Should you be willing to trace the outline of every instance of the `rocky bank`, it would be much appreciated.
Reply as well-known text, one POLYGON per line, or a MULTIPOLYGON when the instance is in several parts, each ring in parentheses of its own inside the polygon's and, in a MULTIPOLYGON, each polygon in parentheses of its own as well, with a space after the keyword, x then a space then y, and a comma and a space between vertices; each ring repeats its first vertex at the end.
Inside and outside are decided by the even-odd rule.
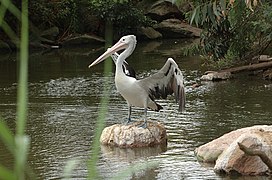
POLYGON ((257 125, 255 126, 249 127, 236 130, 228 133, 208 143, 196 148, 195 153, 197 158, 200 162, 211 163, 215 163, 214 171, 218 173, 230 174, 253 175, 271 175, 271 170, 265 162, 257 155, 250 155, 246 153, 240 148, 239 143, 249 149, 253 151, 260 152, 269 159, 272 160, 272 126, 264 125, 257 125))

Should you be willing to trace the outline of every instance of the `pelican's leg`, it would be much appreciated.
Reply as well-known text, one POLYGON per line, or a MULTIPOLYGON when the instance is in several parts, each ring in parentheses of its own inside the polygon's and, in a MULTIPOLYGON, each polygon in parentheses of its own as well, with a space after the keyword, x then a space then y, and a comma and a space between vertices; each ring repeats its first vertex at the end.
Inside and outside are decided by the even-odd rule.
POLYGON ((144 108, 144 123, 138 127, 147 128, 147 108, 144 108))
POLYGON ((128 124, 132 122, 131 118, 131 114, 132 106, 130 105, 128 105, 128 118, 126 124, 128 124))

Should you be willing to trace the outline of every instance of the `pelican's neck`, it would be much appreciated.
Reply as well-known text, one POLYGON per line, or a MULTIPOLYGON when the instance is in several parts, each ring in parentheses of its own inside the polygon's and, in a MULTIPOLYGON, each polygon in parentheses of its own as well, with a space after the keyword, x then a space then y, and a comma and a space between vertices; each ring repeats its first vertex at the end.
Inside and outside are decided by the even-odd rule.
POLYGON ((119 56, 117 59, 116 66, 116 75, 120 73, 125 75, 122 68, 123 63, 125 59, 131 55, 134 50, 134 48, 133 44, 130 44, 119 56))

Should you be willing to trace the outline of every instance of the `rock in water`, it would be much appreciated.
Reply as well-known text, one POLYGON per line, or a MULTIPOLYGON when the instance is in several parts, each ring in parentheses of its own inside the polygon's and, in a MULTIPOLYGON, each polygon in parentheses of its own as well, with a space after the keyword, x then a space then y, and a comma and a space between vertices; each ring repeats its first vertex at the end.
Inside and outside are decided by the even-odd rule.
POLYGON ((265 162, 261 160, 259 156, 250 156, 242 151, 239 146, 238 143, 242 144, 246 147, 252 150, 256 151, 261 152, 266 155, 268 159, 272 159, 272 125, 255 125, 257 126, 248 127, 236 130, 228 133, 210 142, 199 147, 195 151, 198 160, 204 162, 211 163, 215 162, 214 171, 218 173, 228 174, 257 175, 264 175, 271 174, 271 169, 269 169, 265 162))
POLYGON ((226 80, 231 78, 232 76, 233 75, 229 72, 216 72, 210 71, 212 72, 209 72, 203 75, 200 79, 206 81, 213 81, 226 80))
POLYGON ((101 144, 106 145, 122 147, 126 148, 137 147, 143 147, 152 146, 160 144, 166 144, 167 142, 166 128, 160 123, 156 122, 152 122, 148 121, 147 124, 148 125, 145 129, 137 126, 142 125, 143 121, 139 121, 131 124, 130 125, 116 124, 105 128, 102 133, 100 139, 101 144))
POLYGON ((237 139, 232 143, 230 145, 218 158, 215 165, 214 169, 216 173, 233 174, 252 175, 270 175, 269 169, 265 163, 261 160, 259 156, 250 156, 244 153, 239 147, 237 143, 238 142, 251 149, 261 151, 267 155, 270 160, 272 156, 271 150, 272 136, 272 132, 266 131, 268 132, 262 131, 257 131, 253 133, 247 133, 243 134, 237 139))
POLYGON ((235 130, 225 134, 222 136, 195 149, 195 154, 198 160, 198 161, 208 163, 215 163, 215 162, 219 156, 221 154, 235 141, 242 135, 245 134, 250 134, 254 133, 255 134, 256 132, 263 131, 268 133, 272 132, 272 126, 264 125, 255 125, 255 126, 243 128, 241 129, 235 130))

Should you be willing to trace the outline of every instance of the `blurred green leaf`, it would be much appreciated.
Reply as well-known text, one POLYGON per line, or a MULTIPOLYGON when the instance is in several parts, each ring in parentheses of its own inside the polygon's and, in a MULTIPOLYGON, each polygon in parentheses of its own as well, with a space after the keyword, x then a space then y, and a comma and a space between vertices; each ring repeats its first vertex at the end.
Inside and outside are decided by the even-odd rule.
POLYGON ((17 44, 17 42, 18 38, 16 34, 12 29, 6 22, 7 21, 2 21, 2 22, 1 26, 4 32, 8 35, 10 39, 14 41, 15 44, 17 44))
POLYGON ((15 154, 16 163, 15 166, 15 171, 18 177, 25 179, 23 178, 25 175, 25 170, 27 162, 27 158, 30 146, 30 138, 28 136, 22 135, 16 135, 15 138, 15 147, 16 145, 15 154))
POLYGON ((6 123, 2 120, 0 120, 0 136, 5 145, 12 154, 14 154, 15 145, 14 142, 14 137, 12 133, 6 123))
POLYGON ((1 5, 6 7, 20 22, 21 19, 21 12, 13 3, 12 4, 10 0, 1 0, 1 5))
POLYGON ((16 145, 15 154, 15 172, 17 176, 21 179, 25 179, 25 173, 27 162, 27 158, 30 146, 30 138, 25 135, 25 129, 27 117, 28 90, 28 55, 29 47, 28 49, 29 37, 29 33, 28 26, 29 28, 28 17, 28 0, 22 0, 21 24, 20 55, 20 60, 19 77, 17 93, 17 115, 16 124, 15 147, 16 145))
POLYGON ((1 5, 0 8, 0 26, 2 26, 2 23, 4 19, 7 9, 7 7, 3 5, 1 5))
POLYGON ((28 94, 28 43, 29 39, 28 22, 28 2, 27 0, 23 0, 22 3, 22 19, 21 30, 20 51, 20 61, 19 78, 17 94, 17 119, 16 134, 19 135, 23 135, 25 130, 27 114, 28 94))
MULTIPOLYGON (((7 9, 9 8, 13 9, 12 6, 12 2, 11 4, 10 0, 1 0, 0 13, 0 25, 5 33, 9 36, 10 39, 14 41, 15 45, 17 42, 16 42, 17 40, 17 36, 16 34, 4 19, 7 9)), ((19 16, 20 18, 20 15, 19 16)))
POLYGON ((71 177, 72 173, 72 172, 80 162, 78 159, 69 159, 64 168, 63 175, 64 176, 63 180, 67 180, 73 178, 71 177))
MULTIPOLYGON (((99 179, 99 174, 97 170, 97 162, 99 157, 100 147, 100 137, 104 127, 105 127, 105 123, 106 115, 108 111, 109 95, 110 88, 109 83, 110 82, 109 77, 112 70, 112 61, 110 60, 106 60, 104 66, 104 74, 107 78, 107 79, 104 84, 103 89, 103 95, 99 103, 103 106, 99 109, 98 116, 96 124, 95 133, 93 140, 93 142, 91 148, 91 155, 88 164, 88 172, 89 170, 88 178, 91 179, 99 179)), ((112 46, 113 36, 113 26, 112 22, 108 20, 106 23, 105 40, 106 38, 105 49, 107 49, 111 44, 112 46)))
POLYGON ((13 172, 5 167, 1 165, 0 166, 0 179, 7 180, 16 180, 16 176, 15 176, 14 172, 13 172))

